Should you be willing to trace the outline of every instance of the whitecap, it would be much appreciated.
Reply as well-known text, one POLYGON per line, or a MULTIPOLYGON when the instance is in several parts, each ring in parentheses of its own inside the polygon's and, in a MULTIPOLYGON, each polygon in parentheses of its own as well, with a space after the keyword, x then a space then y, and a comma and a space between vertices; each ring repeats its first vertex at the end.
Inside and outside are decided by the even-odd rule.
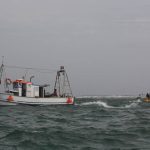
POLYGON ((107 108, 114 108, 114 107, 109 105, 105 102, 100 101, 96 101, 94 102, 87 102, 80 104, 81 106, 90 105, 96 105, 101 106, 107 108))
POLYGON ((82 106, 91 105, 96 105, 106 108, 119 108, 117 109, 130 108, 136 107, 140 104, 139 103, 143 102, 139 99, 134 101, 133 101, 129 104, 123 105, 125 106, 120 106, 118 107, 109 105, 105 102, 101 101, 87 102, 85 102, 78 105, 82 106))

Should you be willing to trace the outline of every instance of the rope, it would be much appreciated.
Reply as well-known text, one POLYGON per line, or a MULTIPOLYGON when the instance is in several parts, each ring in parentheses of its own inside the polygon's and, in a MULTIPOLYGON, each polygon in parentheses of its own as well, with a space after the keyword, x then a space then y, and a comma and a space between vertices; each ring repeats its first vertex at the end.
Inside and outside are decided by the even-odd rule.
POLYGON ((19 69, 28 70, 32 70, 37 71, 41 73, 53 73, 58 71, 55 69, 49 69, 37 68, 23 67, 19 66, 15 66, 5 65, 6 68, 12 68, 19 69))

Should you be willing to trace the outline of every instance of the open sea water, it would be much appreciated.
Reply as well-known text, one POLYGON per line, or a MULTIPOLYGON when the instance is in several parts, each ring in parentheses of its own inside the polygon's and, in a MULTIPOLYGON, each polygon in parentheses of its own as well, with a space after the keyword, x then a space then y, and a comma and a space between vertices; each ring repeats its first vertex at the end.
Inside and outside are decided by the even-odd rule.
POLYGON ((150 150, 150 103, 144 103, 139 99, 135 97, 94 97, 84 97, 76 98, 75 105, 65 106, 60 105, 58 106, 28 106, 24 105, 12 106, 0 106, 0 150, 145 150, 143 149, 150 150))

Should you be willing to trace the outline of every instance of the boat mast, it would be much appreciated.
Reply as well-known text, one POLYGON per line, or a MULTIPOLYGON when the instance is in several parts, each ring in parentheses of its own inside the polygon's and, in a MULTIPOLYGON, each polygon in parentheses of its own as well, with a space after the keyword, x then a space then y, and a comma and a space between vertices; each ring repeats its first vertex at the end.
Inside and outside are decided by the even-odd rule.
POLYGON ((70 84, 68 76, 66 72, 65 71, 67 82, 68 85, 66 85, 64 86, 68 86, 70 93, 67 94, 71 94, 72 98, 73 96, 73 95, 70 84))
POLYGON ((64 97, 68 96, 66 97, 70 96, 73 97, 73 96, 70 84, 67 73, 66 72, 64 68, 64 66, 61 66, 59 71, 57 71, 56 79, 54 87, 54 91, 56 88, 58 91, 58 96, 64 97))
POLYGON ((59 79, 60 75, 59 71, 57 71, 55 83, 54 87, 54 91, 58 90, 58 94, 57 92, 58 96, 60 96, 60 80, 59 79))
POLYGON ((4 68, 4 63, 3 65, 4 60, 4 56, 2 56, 2 64, 0 68, 0 84, 1 84, 3 72, 4 68))

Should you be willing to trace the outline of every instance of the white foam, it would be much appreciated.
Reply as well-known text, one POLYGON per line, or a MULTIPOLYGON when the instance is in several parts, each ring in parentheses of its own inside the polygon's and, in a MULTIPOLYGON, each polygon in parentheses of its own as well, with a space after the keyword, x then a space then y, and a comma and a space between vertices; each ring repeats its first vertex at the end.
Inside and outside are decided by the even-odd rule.
POLYGON ((95 105, 102 106, 106 108, 113 108, 115 107, 111 106, 104 102, 100 101, 96 101, 94 102, 86 102, 81 104, 81 106, 88 105, 95 105))
POLYGON ((132 103, 128 105, 123 106, 125 107, 119 107, 122 108, 130 108, 137 107, 138 103, 132 103))
POLYGON ((140 103, 142 102, 141 99, 136 99, 138 100, 135 102, 140 103))
POLYGON ((134 101, 130 104, 124 106, 124 108, 131 108, 136 107, 140 104, 139 103, 143 102, 139 99, 135 101, 134 101))
POLYGON ((117 108, 121 109, 126 108, 131 108, 136 107, 140 104, 138 103, 141 103, 141 100, 139 99, 137 100, 131 102, 131 103, 124 106, 117 107, 108 105, 106 102, 99 101, 89 102, 85 102, 80 104, 80 106, 92 105, 96 105, 101 106, 105 108, 117 108))

